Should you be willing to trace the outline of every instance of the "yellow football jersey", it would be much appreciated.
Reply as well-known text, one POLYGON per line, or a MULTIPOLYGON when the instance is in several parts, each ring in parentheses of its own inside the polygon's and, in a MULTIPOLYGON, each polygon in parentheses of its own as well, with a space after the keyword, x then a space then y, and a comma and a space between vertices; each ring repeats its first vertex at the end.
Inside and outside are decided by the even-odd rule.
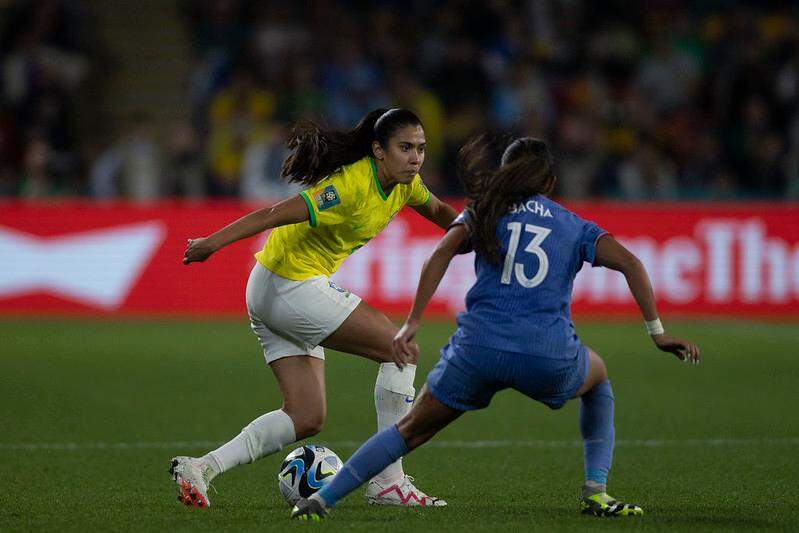
POLYGON ((406 204, 413 206, 423 205, 429 201, 430 194, 417 173, 411 184, 397 184, 387 196, 378 181, 376 164, 370 156, 343 167, 300 194, 307 204, 309 215, 309 222, 278 227, 272 231, 262 251, 255 254, 257 261, 265 267, 282 277, 294 280, 302 280, 321 275, 331 276, 346 258, 378 234, 406 204))

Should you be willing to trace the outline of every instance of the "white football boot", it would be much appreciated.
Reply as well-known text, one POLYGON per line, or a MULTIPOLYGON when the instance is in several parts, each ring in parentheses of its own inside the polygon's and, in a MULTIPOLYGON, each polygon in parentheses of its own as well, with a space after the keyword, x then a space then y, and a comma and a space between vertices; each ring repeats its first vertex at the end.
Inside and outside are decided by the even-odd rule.
POLYGON ((186 505, 203 508, 210 507, 210 501, 208 497, 207 490, 209 485, 208 476, 208 467, 201 459, 184 456, 180 456, 172 458, 169 472, 178 486, 178 500, 186 505))
POLYGON ((389 505, 410 507, 413 506, 436 507, 442 507, 447 505, 446 501, 442 499, 429 496, 417 488, 413 485, 414 478, 405 474, 398 482, 388 485, 382 485, 378 482, 374 480, 370 481, 367 488, 366 495, 367 503, 375 505, 389 505))

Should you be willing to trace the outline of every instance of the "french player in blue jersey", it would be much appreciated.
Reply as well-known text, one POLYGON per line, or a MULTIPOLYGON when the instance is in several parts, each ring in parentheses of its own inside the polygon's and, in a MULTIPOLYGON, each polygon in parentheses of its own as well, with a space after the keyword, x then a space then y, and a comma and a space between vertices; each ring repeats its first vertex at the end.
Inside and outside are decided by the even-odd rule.
POLYGON ((650 280, 641 262, 601 227, 583 219, 547 197, 555 187, 554 160, 545 142, 530 137, 515 140, 504 151, 499 168, 491 168, 489 143, 479 138, 461 149, 458 167, 469 197, 468 207, 453 223, 424 265, 412 310, 394 341, 395 354, 407 359, 415 349, 414 339, 424 310, 455 255, 475 250, 476 281, 466 296, 466 310, 457 316, 457 329, 444 349, 413 408, 397 425, 382 430, 360 447, 328 485, 293 509, 292 518, 318 520, 343 497, 392 462, 421 445, 466 411, 486 408, 496 392, 510 387, 556 410, 572 398, 581 398, 579 424, 584 443, 585 480, 580 503, 582 513, 598 516, 632 516, 644 514, 640 506, 615 500, 605 492, 614 446, 614 397, 603 358, 581 343, 569 316, 573 281, 584 262, 622 272, 644 317, 647 330, 657 348, 687 362, 699 363, 699 349, 693 343, 666 335, 659 319, 650 280))

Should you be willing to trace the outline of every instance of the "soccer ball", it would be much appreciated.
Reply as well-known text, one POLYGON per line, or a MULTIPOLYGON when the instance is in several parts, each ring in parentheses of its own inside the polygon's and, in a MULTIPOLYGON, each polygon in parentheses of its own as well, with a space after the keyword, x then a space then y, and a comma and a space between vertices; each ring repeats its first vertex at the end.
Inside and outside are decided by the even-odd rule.
POLYGON ((341 467, 342 463, 339 457, 331 450, 323 446, 309 444, 296 449, 289 454, 282 463, 278 475, 278 482, 281 493, 288 504, 292 506, 301 498, 307 498, 327 484, 341 467))

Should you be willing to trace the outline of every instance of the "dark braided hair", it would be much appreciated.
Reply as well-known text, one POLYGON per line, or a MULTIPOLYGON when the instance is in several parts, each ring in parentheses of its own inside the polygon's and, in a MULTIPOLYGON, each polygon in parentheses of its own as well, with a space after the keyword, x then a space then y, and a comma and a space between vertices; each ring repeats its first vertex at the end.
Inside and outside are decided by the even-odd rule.
POLYGON ((496 141, 480 135, 461 148, 458 158, 458 173, 465 187, 468 205, 467 209, 471 211, 471 223, 469 229, 475 251, 485 257, 490 263, 497 264, 501 263, 500 250, 501 246, 496 235, 496 226, 500 218, 507 214, 513 205, 533 195, 551 193, 555 183, 554 160, 549 148, 543 141, 530 137, 519 138, 509 144, 502 155, 500 167, 496 167, 494 152, 496 141))
POLYGON ((421 126, 421 121, 413 112, 403 109, 395 108, 390 110, 377 109, 367 114, 350 131, 343 131, 324 129, 313 121, 303 119, 298 122, 292 130, 286 144, 292 152, 284 162, 280 174, 289 181, 309 186, 318 182, 345 165, 353 163, 372 153, 372 144, 376 139, 382 147, 387 148, 389 139, 398 129, 408 125, 421 126))

